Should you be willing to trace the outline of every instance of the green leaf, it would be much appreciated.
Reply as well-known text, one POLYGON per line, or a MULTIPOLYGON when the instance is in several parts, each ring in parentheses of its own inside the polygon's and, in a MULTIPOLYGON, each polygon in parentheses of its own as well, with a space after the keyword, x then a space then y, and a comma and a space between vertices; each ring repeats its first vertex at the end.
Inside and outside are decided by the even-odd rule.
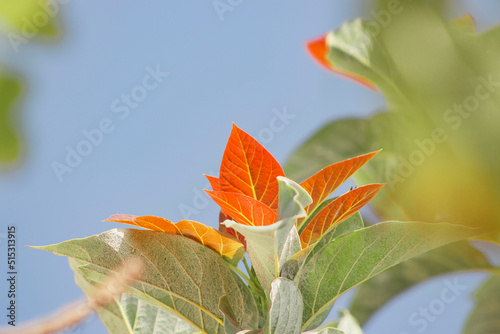
POLYGON ((85 266, 80 265, 79 269, 88 281, 102 282, 112 269, 122 263, 123 259, 131 255, 139 255, 146 264, 143 274, 127 292, 130 296, 158 307, 168 309, 194 326, 203 333, 224 333, 223 322, 223 314, 218 307, 220 298, 226 295, 236 318, 242 328, 256 329, 258 322, 258 312, 251 292, 243 282, 216 253, 192 240, 180 236, 160 232, 130 229, 114 229, 98 235, 82 239, 76 239, 49 246, 35 247, 85 262, 85 266))
POLYGON ((251 226, 240 224, 234 221, 227 220, 223 223, 226 227, 234 229, 245 237, 247 245, 247 251, 253 267, 260 282, 265 292, 269 294, 271 287, 271 281, 278 277, 280 272, 280 266, 286 262, 290 256, 300 250, 300 243, 297 232, 295 228, 295 223, 298 219, 306 216, 304 208, 312 202, 311 198, 298 184, 291 180, 284 177, 278 177, 280 190, 279 194, 278 221, 272 225, 264 226, 251 226))
POLYGON ((395 266, 381 273, 361 284, 357 290, 350 307, 350 311, 361 324, 366 323, 371 316, 379 309, 393 298, 402 292, 426 280, 436 276, 458 271, 473 270, 482 270, 492 268, 488 261, 481 252, 474 248, 466 241, 460 241, 436 249, 423 254, 395 266))
MULTIPOLYGON (((292 178, 298 180, 304 179, 312 175, 318 170, 325 168, 334 162, 348 159, 380 148, 378 145, 378 136, 376 131, 370 127, 366 120, 353 118, 333 121, 324 126, 303 143, 289 158, 285 166, 285 172, 292 178)), ((385 149, 378 154, 357 171, 353 176, 355 179, 361 174, 366 174, 374 176, 378 174, 371 170, 372 162, 380 159, 380 155, 386 153, 385 149)), ((376 180, 370 178, 368 183, 380 182, 380 179, 376 180)))
POLYGON ((269 315, 269 333, 274 334, 300 334, 301 330, 303 303, 301 293, 295 285, 293 281, 282 277, 279 277, 272 281, 270 294, 271 304, 269 315))
POLYGON ((17 129, 18 125, 16 124, 17 116, 19 116, 14 113, 17 112, 16 103, 21 91, 21 85, 19 81, 15 79, 2 75, 0 77, 0 88, 1 100, 0 107, 0 163, 12 163, 15 159, 19 157, 21 144, 17 129))
POLYGON ((308 330, 319 326, 327 316, 336 299, 343 293, 375 275, 399 263, 437 247, 463 239, 471 233, 469 228, 443 223, 395 222, 385 222, 358 230, 338 238, 321 248, 313 248, 302 265, 294 280, 301 291, 304 301, 303 330, 308 330))
MULTIPOLYGON (((318 250, 328 244, 334 239, 364 227, 363 221, 361 216, 358 211, 357 213, 334 227, 320 238, 318 242, 298 252, 283 265, 280 275, 293 280, 296 275, 304 263, 307 257, 315 253, 314 249, 318 250)), ((324 201, 328 202, 329 200, 324 201)))
MULTIPOLYGON (((173 313, 161 307, 156 307, 129 295, 123 294, 119 300, 116 300, 111 304, 97 310, 97 313, 110 334, 121 334, 128 333, 132 334, 155 333, 190 334, 197 333, 200 331, 173 313)), ((78 286, 84 291, 87 296, 91 296, 97 283, 88 279, 85 273, 87 262, 71 258, 69 260, 70 266, 75 273, 75 280, 78 286)))
MULTIPOLYGON (((53 37, 58 34, 54 20, 55 15, 60 15, 61 7, 58 1, 50 1, 51 6, 48 5, 49 1, 44 0, 40 1, 36 0, 24 0, 22 1, 0 1, 0 17, 4 22, 17 31, 16 36, 28 39, 37 36, 38 34, 53 37), (45 22, 42 18, 46 18, 45 22)), ((9 38, 13 38, 11 35, 9 38)))
POLYGON ((225 334, 234 334, 241 331, 242 329, 235 316, 228 299, 227 296, 224 296, 220 298, 219 304, 219 308, 224 314, 224 324, 225 334))
POLYGON ((318 331, 311 331, 303 332, 303 334, 345 334, 344 332, 334 327, 326 327, 318 331))
POLYGON ((336 321, 323 325, 313 331, 302 332, 304 333, 302 334, 345 334, 344 332, 337 328, 338 326, 338 322, 340 321, 336 321))
POLYGON ((476 306, 470 314, 462 333, 465 334, 474 334, 478 333, 485 334, 495 334, 500 333, 500 319, 499 315, 500 305, 500 275, 493 275, 486 280, 476 292, 474 296, 476 301, 476 306))
POLYGON ((408 220, 407 214, 402 210, 397 196, 393 195, 394 185, 390 182, 392 174, 400 162, 401 157, 399 152, 407 145, 404 132, 399 124, 403 121, 401 115, 385 112, 377 114, 369 119, 342 119, 327 124, 312 136, 293 153, 286 164, 285 170, 287 174, 296 179, 301 179, 309 176, 313 171, 324 168, 333 162, 347 159, 383 147, 382 151, 360 168, 352 177, 357 184, 378 183, 382 181, 387 181, 388 185, 382 189, 370 202, 377 214, 386 219, 408 220))

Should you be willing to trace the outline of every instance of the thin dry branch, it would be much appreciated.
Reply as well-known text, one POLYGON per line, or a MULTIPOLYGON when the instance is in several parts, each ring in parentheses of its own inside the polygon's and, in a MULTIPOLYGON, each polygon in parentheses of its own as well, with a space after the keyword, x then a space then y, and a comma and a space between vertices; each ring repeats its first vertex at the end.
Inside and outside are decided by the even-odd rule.
POLYGON ((141 275, 144 263, 139 257, 133 257, 124 261, 122 265, 109 275, 108 279, 101 285, 96 288, 93 294, 86 299, 80 300, 65 306, 52 314, 32 321, 17 328, 0 327, 0 334, 48 334, 60 331, 76 325, 89 316, 92 312, 111 303, 122 294, 131 283, 141 275))

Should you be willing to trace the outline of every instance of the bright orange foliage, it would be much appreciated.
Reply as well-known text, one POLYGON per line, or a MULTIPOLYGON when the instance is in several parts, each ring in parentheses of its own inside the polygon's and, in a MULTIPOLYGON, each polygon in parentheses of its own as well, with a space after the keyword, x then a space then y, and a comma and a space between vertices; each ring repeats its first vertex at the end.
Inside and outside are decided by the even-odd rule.
MULTIPOLYGON (((275 223, 277 218, 279 187, 277 176, 285 176, 282 167, 268 151, 252 137, 234 125, 232 130, 222 160, 219 177, 207 176, 213 190, 206 193, 222 208, 221 220, 230 219, 242 224, 252 226, 266 226, 275 223)), ((120 222, 156 231, 179 235, 190 238, 210 248, 225 257, 232 258, 240 254, 245 243, 244 237, 232 229, 220 224, 219 231, 194 221, 182 220, 176 224, 166 219, 152 216, 113 215, 105 221, 120 222)), ((303 246, 311 245, 332 227, 355 213, 376 194, 382 185, 371 184, 350 191, 331 202, 312 218, 300 237, 303 246)), ((313 203, 306 208, 306 213, 310 214, 346 180, 378 152, 373 152, 330 165, 299 184, 312 196, 313 203)))

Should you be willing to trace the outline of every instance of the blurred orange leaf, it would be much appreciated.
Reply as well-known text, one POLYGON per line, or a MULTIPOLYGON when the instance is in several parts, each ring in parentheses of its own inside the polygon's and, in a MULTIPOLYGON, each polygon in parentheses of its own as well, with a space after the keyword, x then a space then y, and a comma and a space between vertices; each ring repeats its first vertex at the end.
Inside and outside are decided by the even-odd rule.
POLYGON ((302 247, 302 249, 314 243, 331 228, 348 218, 358 211, 374 197, 383 186, 383 184, 371 184, 362 186, 350 191, 334 200, 327 205, 312 218, 300 236, 302 247))
POLYGON ((223 156, 220 171, 220 190, 224 192, 243 194, 263 203, 263 204, 277 212, 279 186, 276 176, 284 176, 284 173, 280 165, 270 153, 259 143, 252 137, 234 125, 223 156))
POLYGON ((334 65, 328 58, 329 49, 326 40, 326 35, 317 39, 309 41, 306 45, 308 50, 314 59, 320 63, 323 67, 330 71, 340 74, 340 75, 353 80, 362 85, 372 90, 377 91, 376 85, 371 81, 361 76, 356 74, 339 68, 334 65))
POLYGON ((155 231, 165 232, 171 234, 175 234, 187 237, 215 251, 221 255, 231 259, 243 253, 243 244, 237 241, 223 235, 218 231, 210 227, 194 221, 182 220, 176 224, 164 218, 153 216, 139 216, 118 214, 110 217, 104 221, 111 222, 116 222, 128 224, 144 228, 155 231))
POLYGON ((235 193, 216 191, 209 191, 205 190, 208 194, 222 209, 225 215, 229 216, 237 222, 241 224, 252 226, 265 226, 270 225, 276 222, 277 214, 270 208, 261 202, 251 197, 239 193, 235 193))

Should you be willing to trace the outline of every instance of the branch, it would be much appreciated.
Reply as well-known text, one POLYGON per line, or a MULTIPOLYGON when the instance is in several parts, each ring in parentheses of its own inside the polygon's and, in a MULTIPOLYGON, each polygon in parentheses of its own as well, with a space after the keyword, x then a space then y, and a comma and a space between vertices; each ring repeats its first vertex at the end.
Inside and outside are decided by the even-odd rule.
POLYGON ((39 319, 36 319, 26 324, 14 329, 7 327, 0 327, 0 333, 7 334, 47 334, 57 332, 69 327, 74 326, 89 316, 93 312, 111 303, 122 294, 131 283, 141 275, 144 263, 139 257, 133 257, 124 261, 122 265, 109 275, 108 279, 101 285, 97 287, 92 295, 85 299, 74 302, 60 309, 52 314, 39 319))

